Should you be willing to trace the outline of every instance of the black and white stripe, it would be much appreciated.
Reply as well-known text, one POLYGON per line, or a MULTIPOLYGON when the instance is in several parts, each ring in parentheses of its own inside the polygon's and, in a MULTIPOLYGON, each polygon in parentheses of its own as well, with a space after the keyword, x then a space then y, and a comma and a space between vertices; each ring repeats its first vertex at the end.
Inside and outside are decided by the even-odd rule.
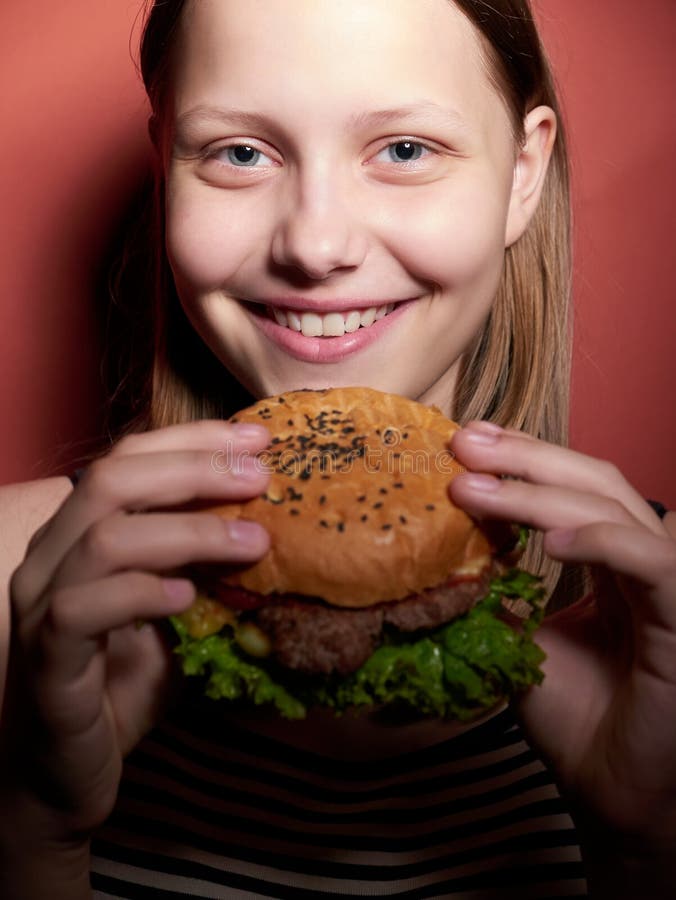
POLYGON ((92 881, 96 897, 147 898, 319 898, 380 897, 417 898, 452 897, 467 900, 497 900, 587 896, 575 831, 551 778, 529 747, 507 711, 466 733, 427 749, 376 762, 359 763, 330 759, 230 726, 225 741, 201 732, 198 716, 188 716, 159 728, 129 758, 117 810, 95 841, 92 881))

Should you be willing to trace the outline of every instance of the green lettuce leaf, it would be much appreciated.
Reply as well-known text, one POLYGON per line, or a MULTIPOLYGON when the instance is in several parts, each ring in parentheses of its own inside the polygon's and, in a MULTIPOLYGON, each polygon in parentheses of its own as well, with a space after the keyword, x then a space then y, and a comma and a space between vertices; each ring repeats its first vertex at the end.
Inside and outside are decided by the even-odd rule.
POLYGON ((471 611, 439 629, 421 636, 391 632, 383 643, 357 671, 348 676, 308 676, 286 670, 271 661, 251 658, 239 648, 227 627, 219 634, 193 640, 177 617, 171 619, 180 640, 176 648, 185 674, 204 677, 206 695, 214 699, 247 700, 256 704, 272 703, 281 715, 289 719, 303 718, 312 705, 329 706, 339 713, 352 708, 399 705, 410 707, 421 714, 467 720, 531 685, 540 683, 543 677, 540 666, 546 655, 532 640, 533 632, 542 619, 544 590, 538 578, 516 568, 491 582, 488 594, 471 611), (502 597, 526 600, 533 612, 518 631, 495 615, 502 610, 502 597))

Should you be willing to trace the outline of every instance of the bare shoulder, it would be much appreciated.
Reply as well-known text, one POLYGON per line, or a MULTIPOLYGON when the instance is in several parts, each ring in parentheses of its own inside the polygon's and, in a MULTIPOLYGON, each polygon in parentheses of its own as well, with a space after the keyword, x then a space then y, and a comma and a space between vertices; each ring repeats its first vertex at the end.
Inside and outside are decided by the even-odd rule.
POLYGON ((2 705, 5 669, 8 648, 10 620, 9 601, 9 582, 12 574, 24 558, 28 544, 33 534, 52 516, 72 490, 72 484, 67 477, 56 477, 41 480, 0 486, 0 709, 2 705))
POLYGON ((52 516, 72 490, 72 484, 67 477, 55 477, 34 481, 0 486, 0 583, 4 587, 13 571, 23 559, 28 542, 37 529, 52 516))
POLYGON ((55 477, 34 481, 0 486, 0 634, 5 624, 2 619, 7 615, 8 586, 11 575, 24 558, 28 544, 33 534, 52 516, 72 490, 72 485, 68 477, 55 477))
POLYGON ((670 534, 676 541, 676 511, 668 511, 663 519, 663 523, 670 534))

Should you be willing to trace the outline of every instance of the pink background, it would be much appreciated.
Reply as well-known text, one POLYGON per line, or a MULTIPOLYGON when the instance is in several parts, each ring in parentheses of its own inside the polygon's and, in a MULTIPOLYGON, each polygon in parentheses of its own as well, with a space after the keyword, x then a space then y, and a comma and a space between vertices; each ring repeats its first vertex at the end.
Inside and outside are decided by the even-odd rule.
MULTIPOLYGON (((100 388, 96 317, 92 301, 104 252, 142 172, 148 152, 145 131, 146 105, 130 49, 136 46, 140 0, 34 0, 29 4, 13 2, 0 4, 0 120, 4 125, 0 150, 0 315, 1 418, 4 438, 0 447, 0 483, 34 478, 65 471, 92 446, 99 429, 100 388)), ((674 204, 676 133, 673 96, 676 7, 672 0, 601 0, 538 0, 536 10, 557 75, 569 121, 576 218, 576 327, 571 440, 576 449, 614 460, 641 492, 676 508, 676 418, 673 413, 676 366, 674 347, 674 204)))

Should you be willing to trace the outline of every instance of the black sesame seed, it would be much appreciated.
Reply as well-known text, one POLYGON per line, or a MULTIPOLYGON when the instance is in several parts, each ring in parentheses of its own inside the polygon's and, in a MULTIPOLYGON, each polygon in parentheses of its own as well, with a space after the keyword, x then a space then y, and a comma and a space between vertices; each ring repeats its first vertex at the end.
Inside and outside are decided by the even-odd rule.
POLYGON ((321 495, 319 499, 319 504, 322 505, 326 502, 326 497, 325 495, 321 495))
POLYGON ((381 530, 385 530, 386 531, 391 529, 393 525, 389 524, 385 524, 381 526, 381 530))
POLYGON ((435 510, 435 505, 433 504, 426 504, 425 509, 431 511, 435 510))
POLYGON ((399 517, 399 521, 403 524, 407 524, 407 520, 405 516, 401 515, 399 517))
POLYGON ((342 533, 345 529, 345 525, 343 522, 339 522, 337 526, 337 530, 342 533))
POLYGON ((368 515, 367 514, 363 514, 360 520, 363 522, 367 521, 368 517, 368 515))
POLYGON ((290 419, 286 421, 288 426, 293 426, 294 424, 294 423, 293 419, 290 419))
POLYGON ((382 495, 384 495, 388 493, 387 489, 385 487, 381 487, 378 492, 382 495))
POLYGON ((329 527, 328 523, 324 520, 320 520, 319 525, 325 528, 327 528, 329 527))
POLYGON ((366 501, 366 495, 361 495, 357 497, 357 502, 361 502, 359 503, 366 501))
POLYGON ((290 514, 294 516, 296 516, 300 514, 299 510, 296 508, 291 508, 290 510, 290 514))
POLYGON ((398 482, 391 485, 396 489, 400 489, 404 488, 404 484, 400 482, 398 482))
POLYGON ((372 508, 374 509, 378 509, 382 507, 383 505, 383 503, 379 501, 380 502, 375 503, 372 508))

